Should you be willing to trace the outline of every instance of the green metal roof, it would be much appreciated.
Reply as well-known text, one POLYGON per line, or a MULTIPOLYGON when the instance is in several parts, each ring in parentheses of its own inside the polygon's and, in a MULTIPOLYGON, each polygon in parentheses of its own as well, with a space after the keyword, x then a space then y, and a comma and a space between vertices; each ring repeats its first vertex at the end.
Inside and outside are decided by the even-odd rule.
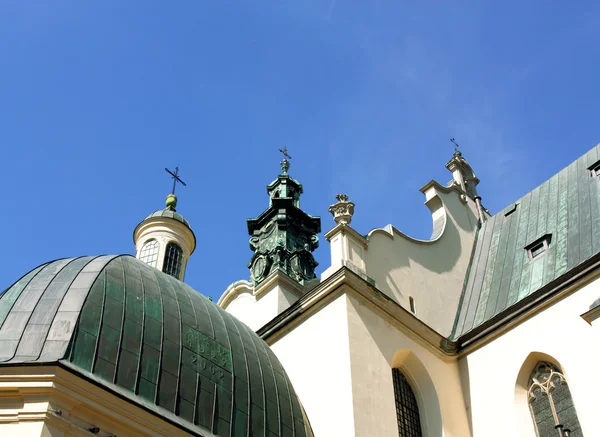
POLYGON ((452 339, 457 338, 479 326, 573 269, 600 252, 600 178, 589 169, 600 161, 600 145, 598 145, 547 181, 484 223, 478 233, 470 268, 459 307, 452 339), (527 250, 530 245, 544 238, 549 242, 546 252, 531 259, 527 250))
POLYGON ((312 435, 295 392, 282 366, 267 344, 245 325, 184 283, 151 267, 132 257, 121 255, 64 259, 45 264, 31 271, 0 295, 0 366, 30 363, 58 363, 199 436, 248 436, 259 437, 312 435))
POLYGON ((166 218, 171 218, 180 222, 184 224, 191 229, 191 228, 187 220, 185 220, 183 216, 170 208, 166 208, 161 210, 156 211, 145 218, 144 221, 153 218, 161 217, 166 218))

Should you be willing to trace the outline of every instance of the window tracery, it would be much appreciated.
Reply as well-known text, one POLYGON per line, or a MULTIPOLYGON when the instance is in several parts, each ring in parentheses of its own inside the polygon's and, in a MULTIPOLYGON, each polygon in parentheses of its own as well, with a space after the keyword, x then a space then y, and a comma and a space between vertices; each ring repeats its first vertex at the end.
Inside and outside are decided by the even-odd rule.
POLYGON ((528 393, 530 410, 538 437, 557 437, 557 426, 562 425, 563 435, 571 437, 583 437, 569 388, 565 377, 557 366, 549 362, 540 362, 535 367, 530 377, 530 385, 528 393), (563 431, 571 431, 567 434, 563 431))

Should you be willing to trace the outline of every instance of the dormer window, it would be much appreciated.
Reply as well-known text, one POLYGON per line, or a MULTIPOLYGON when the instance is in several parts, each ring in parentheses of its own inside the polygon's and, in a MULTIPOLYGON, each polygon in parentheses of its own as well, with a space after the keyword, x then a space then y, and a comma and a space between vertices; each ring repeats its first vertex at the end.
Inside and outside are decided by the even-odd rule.
POLYGON ((537 245, 530 249, 531 257, 534 258, 540 255, 545 252, 546 248, 546 246, 543 241, 537 244, 537 245))
POLYGON ((600 178, 600 161, 597 162, 588 168, 589 171, 591 176, 596 178, 600 178))
POLYGON ((506 217, 510 215, 516 211, 517 209, 517 205, 519 204, 515 204, 507 210, 504 215, 506 217))
POLYGON ((535 259, 546 253, 549 247, 550 240, 551 234, 547 234, 525 247, 525 250, 527 250, 530 260, 535 259))

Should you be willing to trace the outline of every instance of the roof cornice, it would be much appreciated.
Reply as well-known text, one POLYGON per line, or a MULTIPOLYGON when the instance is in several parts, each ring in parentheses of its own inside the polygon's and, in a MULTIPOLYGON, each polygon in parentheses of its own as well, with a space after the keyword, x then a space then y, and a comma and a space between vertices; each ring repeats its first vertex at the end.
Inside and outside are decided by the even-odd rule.
POLYGON ((531 295, 515 304, 478 327, 455 340, 447 338, 440 334, 347 267, 342 267, 261 328, 257 332, 268 344, 272 344, 297 326, 314 313, 344 293, 370 304, 391 323, 414 339, 418 341, 443 360, 450 361, 469 354, 538 313, 548 306, 576 291, 578 287, 600 275, 600 253, 531 295))
POLYGON ((348 268, 343 266, 320 284, 303 296, 291 306, 257 331, 258 335, 271 344, 280 338, 311 315, 339 296, 345 293, 361 301, 369 303, 390 322, 444 360, 452 359, 456 352, 453 343, 431 328, 375 287, 348 268))

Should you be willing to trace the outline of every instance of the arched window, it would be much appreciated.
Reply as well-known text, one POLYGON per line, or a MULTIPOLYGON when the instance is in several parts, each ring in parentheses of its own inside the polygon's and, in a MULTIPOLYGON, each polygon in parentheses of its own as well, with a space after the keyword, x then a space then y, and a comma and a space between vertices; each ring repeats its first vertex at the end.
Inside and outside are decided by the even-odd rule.
POLYGON ((550 362, 539 362, 534 369, 530 377, 530 385, 528 393, 530 409, 538 437, 554 437, 558 435, 556 427, 562 424, 563 430, 570 430, 569 437, 583 437, 568 385, 564 376, 559 368, 550 362))
POLYGON ((413 390, 404 375, 398 368, 392 369, 396 409, 398 428, 400 437, 422 437, 422 433, 419 412, 417 402, 413 390))
POLYGON ((144 244, 140 252, 140 260, 145 263, 153 267, 156 267, 156 263, 158 258, 159 244, 157 240, 150 240, 144 244))
POLYGON ((183 259, 183 251, 179 246, 174 243, 169 243, 166 248, 165 256, 163 266, 163 272, 175 277, 179 279, 181 271, 183 259))

